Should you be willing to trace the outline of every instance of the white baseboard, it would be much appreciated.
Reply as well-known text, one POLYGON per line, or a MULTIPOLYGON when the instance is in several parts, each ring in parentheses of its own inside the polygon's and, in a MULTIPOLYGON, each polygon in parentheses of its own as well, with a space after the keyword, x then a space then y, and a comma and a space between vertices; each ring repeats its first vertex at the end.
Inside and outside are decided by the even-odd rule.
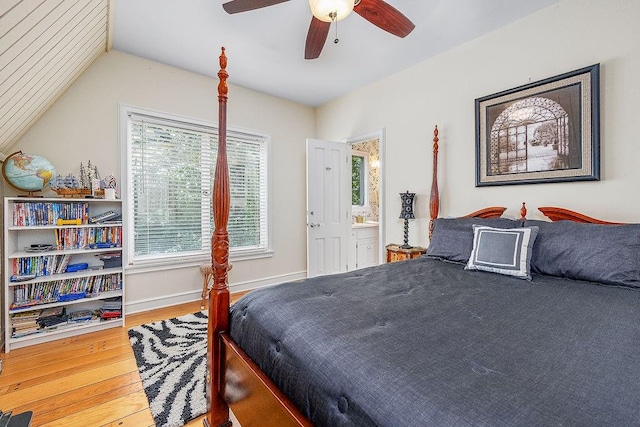
MULTIPOLYGON (((192 291, 166 295, 134 301, 125 301, 125 315, 186 303, 201 300, 201 289, 192 291)), ((256 289, 275 285, 276 284, 303 279, 307 277, 306 271, 290 273, 261 279, 230 284, 229 288, 231 293, 256 289)))
POLYGON ((201 291, 192 291, 188 292, 166 295, 145 299, 133 301, 125 301, 125 315, 157 309, 161 308, 200 300, 201 296, 201 291))

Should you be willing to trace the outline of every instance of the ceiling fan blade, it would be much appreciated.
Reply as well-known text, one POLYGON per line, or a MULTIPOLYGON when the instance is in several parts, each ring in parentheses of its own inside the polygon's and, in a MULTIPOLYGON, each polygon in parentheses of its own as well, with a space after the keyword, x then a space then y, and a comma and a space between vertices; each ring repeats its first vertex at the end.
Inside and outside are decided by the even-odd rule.
POLYGON ((367 20, 378 27, 390 33, 403 38, 407 36, 415 27, 412 21, 407 18, 406 16, 383 0, 360 0, 359 4, 354 7, 354 11, 367 20))
POLYGON ((290 0, 233 0, 223 4, 223 8, 227 13, 232 14, 253 10, 289 1, 290 0))
POLYGON ((324 46, 330 27, 330 22, 324 22, 314 17, 312 17, 307 36, 305 48, 305 59, 314 59, 318 58, 324 46))

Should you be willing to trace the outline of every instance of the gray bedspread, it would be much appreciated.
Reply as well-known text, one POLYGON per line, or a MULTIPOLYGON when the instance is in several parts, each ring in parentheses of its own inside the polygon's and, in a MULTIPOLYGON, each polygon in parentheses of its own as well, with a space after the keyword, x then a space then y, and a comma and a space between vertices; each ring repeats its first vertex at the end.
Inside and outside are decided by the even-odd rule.
POLYGON ((492 273, 464 271, 463 266, 424 257, 337 275, 320 277, 250 292, 231 307, 230 335, 316 426, 512 426, 551 426, 558 425, 601 426, 640 426, 640 291, 537 275, 529 282, 492 273))

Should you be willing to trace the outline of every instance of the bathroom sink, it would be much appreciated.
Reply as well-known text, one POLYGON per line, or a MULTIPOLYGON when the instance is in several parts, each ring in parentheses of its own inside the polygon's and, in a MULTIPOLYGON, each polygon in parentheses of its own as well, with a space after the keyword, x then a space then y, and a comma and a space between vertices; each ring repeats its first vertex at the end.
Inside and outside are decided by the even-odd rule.
POLYGON ((352 224, 352 227, 356 228, 371 227, 375 227, 379 225, 379 222, 371 221, 364 221, 366 222, 358 223, 357 222, 352 224))

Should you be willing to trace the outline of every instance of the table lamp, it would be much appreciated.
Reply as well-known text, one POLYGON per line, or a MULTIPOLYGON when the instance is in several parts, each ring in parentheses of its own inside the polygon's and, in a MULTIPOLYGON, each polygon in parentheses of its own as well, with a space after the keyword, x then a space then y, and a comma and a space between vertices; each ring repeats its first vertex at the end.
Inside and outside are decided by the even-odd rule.
POLYGON ((400 193, 402 204, 402 209, 400 215, 400 219, 404 219, 404 244, 400 247, 403 249, 409 249, 413 247, 408 244, 408 219, 415 219, 413 208, 413 204, 415 193, 411 193, 408 191, 405 193, 400 193))

